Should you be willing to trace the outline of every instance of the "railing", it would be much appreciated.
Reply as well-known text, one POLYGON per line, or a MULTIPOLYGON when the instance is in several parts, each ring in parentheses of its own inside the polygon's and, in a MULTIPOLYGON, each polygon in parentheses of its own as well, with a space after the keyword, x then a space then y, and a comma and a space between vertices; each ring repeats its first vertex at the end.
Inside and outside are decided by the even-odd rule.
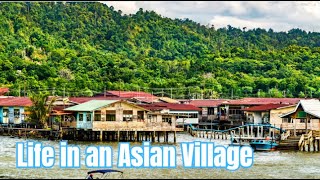
POLYGON ((298 146, 301 151, 305 150, 306 151, 313 151, 313 147, 315 143, 316 149, 316 151, 319 151, 318 147, 315 141, 318 141, 316 140, 320 139, 320 131, 311 130, 308 134, 303 134, 300 138, 298 145, 298 146))
POLYGON ((312 131, 311 131, 307 134, 302 134, 299 141, 298 146, 301 147, 303 146, 301 145, 305 145, 306 141, 307 140, 308 140, 311 135, 312 137, 312 131))
POLYGON ((281 134, 281 140, 285 140, 289 137, 291 133, 290 130, 285 131, 287 132, 281 134))

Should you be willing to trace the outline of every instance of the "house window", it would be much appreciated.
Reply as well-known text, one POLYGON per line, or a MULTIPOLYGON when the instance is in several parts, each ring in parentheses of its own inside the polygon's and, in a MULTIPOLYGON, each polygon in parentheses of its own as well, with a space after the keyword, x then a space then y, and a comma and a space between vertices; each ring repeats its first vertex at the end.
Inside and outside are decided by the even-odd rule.
POLYGON ((247 120, 249 120, 247 121, 253 123, 254 121, 254 116, 252 114, 248 114, 247 120))
POLYGON ((123 113, 123 121, 132 121, 133 115, 133 111, 131 110, 124 110, 123 113))
MULTIPOLYGON (((305 123, 306 121, 306 119, 300 119, 300 123, 305 123)), ((310 123, 310 119, 309 118, 308 123, 310 123)))
POLYGON ((94 116, 94 121, 101 121, 101 114, 99 113, 95 113, 94 116))
POLYGON ((15 118, 19 118, 20 116, 20 110, 18 109, 14 109, 14 116, 15 118))
POLYGON ((229 109, 229 113, 230 115, 235 114, 242 114, 241 107, 233 107, 229 109))
POLYGON ((106 113, 106 121, 115 121, 116 119, 116 114, 115 116, 116 112, 117 111, 111 110, 107 110, 106 113))
POLYGON ((283 118, 282 121, 282 123, 289 123, 289 118, 283 118))
POLYGON ((9 113, 8 109, 3 109, 3 117, 8 117, 8 111, 9 113))
POLYGON ((197 113, 193 113, 188 116, 191 118, 198 118, 198 114, 197 113))
POLYGON ((123 121, 132 121, 132 119, 133 115, 131 114, 124 114, 123 117, 123 121))
POLYGON ((86 114, 86 119, 87 121, 91 121, 91 114, 89 113, 86 114))
POLYGON ((171 122, 171 117, 165 116, 162 117, 162 122, 171 122))
POLYGON ((138 118, 139 120, 143 120, 144 118, 144 111, 139 111, 137 112, 138 118))
POLYGON ((214 108, 210 107, 208 109, 208 115, 214 115, 214 108))
POLYGON ((79 121, 83 121, 83 114, 81 113, 79 113, 79 121))

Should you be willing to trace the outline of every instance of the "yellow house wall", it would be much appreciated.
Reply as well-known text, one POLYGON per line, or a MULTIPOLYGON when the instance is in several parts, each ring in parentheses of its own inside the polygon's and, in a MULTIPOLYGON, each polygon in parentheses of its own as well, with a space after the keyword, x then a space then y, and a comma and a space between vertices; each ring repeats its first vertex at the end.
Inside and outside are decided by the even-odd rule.
POLYGON ((101 117, 102 121, 106 119, 106 113, 105 115, 106 110, 115 110, 116 112, 116 121, 120 122, 123 121, 123 111, 129 110, 133 111, 133 121, 137 121, 137 117, 138 111, 144 111, 144 121, 146 118, 146 112, 144 110, 134 106, 130 105, 126 103, 120 102, 119 102, 112 105, 101 109, 101 117))
POLYGON ((166 122, 162 122, 162 114, 155 115, 151 115, 153 120, 149 119, 148 120, 147 112, 141 108, 125 103, 121 102, 119 102, 104 108, 101 108, 99 111, 101 110, 101 121, 93 121, 92 124, 92 129, 95 130, 175 130, 175 126, 176 122, 175 116, 171 116, 172 122, 171 126, 166 122), (116 121, 106 121, 105 122, 106 116, 105 112, 108 110, 115 110, 116 112, 116 121), (131 121, 123 121, 123 111, 127 111, 125 110, 131 110, 133 113, 133 120, 131 121), (138 111, 144 111, 144 118, 142 121, 138 121, 137 117, 138 113, 138 111))
POLYGON ((282 123, 282 118, 279 117, 280 115, 285 114, 291 112, 295 109, 295 106, 291 106, 293 107, 288 107, 277 109, 271 110, 270 113, 270 123, 271 125, 275 125, 276 127, 280 127, 282 123))

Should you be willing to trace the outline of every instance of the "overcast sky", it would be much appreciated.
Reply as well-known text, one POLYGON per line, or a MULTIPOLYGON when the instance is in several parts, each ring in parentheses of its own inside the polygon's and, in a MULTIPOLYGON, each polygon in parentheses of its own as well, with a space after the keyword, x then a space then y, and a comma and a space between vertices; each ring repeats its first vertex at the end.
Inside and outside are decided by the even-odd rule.
POLYGON ((320 32, 320 1, 310 1, 306 2, 302 1, 287 2, 283 1, 213 1, 144 1, 107 1, 102 3, 104 3, 115 8, 115 10, 120 10, 125 14, 135 14, 141 7, 145 10, 152 10, 164 17, 184 19, 187 18, 204 25, 213 24, 216 28, 225 27, 229 25, 240 28, 247 27, 247 29, 258 28, 258 27, 266 29, 272 28, 275 31, 287 31, 293 28, 299 28, 308 31, 313 31, 320 32))

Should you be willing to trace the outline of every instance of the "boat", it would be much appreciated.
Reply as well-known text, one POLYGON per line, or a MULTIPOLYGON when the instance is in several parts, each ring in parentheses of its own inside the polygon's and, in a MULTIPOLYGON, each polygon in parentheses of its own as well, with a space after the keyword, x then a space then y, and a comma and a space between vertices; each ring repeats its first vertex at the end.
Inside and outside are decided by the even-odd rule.
POLYGON ((111 173, 115 173, 120 175, 120 177, 123 177, 123 171, 116 170, 110 169, 106 169, 102 170, 96 170, 87 172, 87 175, 85 179, 107 179, 105 178, 111 174, 111 173))
POLYGON ((251 140, 250 142, 250 146, 256 151, 266 151, 275 150, 278 145, 279 145, 275 140, 271 140, 268 138, 264 139, 256 140, 251 140))

